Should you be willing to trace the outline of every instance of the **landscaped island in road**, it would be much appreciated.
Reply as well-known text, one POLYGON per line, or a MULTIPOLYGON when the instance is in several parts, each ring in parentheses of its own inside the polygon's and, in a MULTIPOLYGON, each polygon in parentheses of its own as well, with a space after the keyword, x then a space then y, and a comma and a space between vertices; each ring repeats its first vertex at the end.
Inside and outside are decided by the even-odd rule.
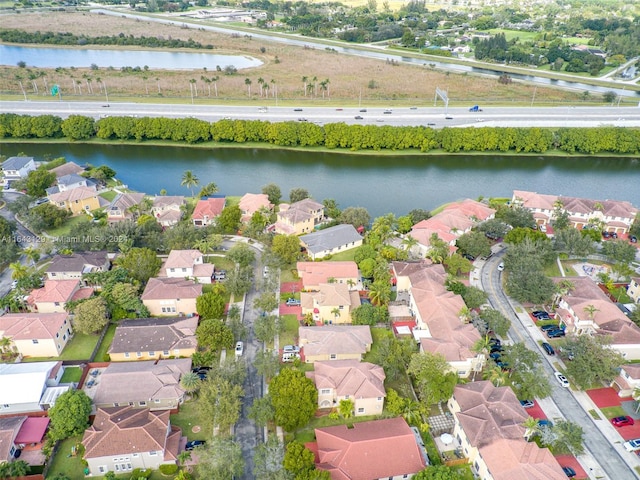
POLYGON ((105 141, 169 141, 190 144, 216 142, 218 146, 231 143, 239 144, 250 143, 252 148, 261 143, 297 148, 323 147, 333 149, 402 151, 406 150, 458 152, 490 152, 547 153, 554 148, 560 152, 585 154, 608 153, 634 155, 640 152, 640 129, 611 127, 554 129, 518 127, 447 128, 437 130, 427 127, 401 127, 366 125, 349 125, 342 123, 318 125, 307 122, 269 122, 257 120, 222 120, 212 123, 193 118, 176 119, 162 118, 107 117, 96 121, 91 117, 72 115, 64 120, 57 116, 47 115, 33 117, 26 115, 0 114, 0 138, 58 138, 65 137, 71 141, 88 141, 94 139, 105 141))

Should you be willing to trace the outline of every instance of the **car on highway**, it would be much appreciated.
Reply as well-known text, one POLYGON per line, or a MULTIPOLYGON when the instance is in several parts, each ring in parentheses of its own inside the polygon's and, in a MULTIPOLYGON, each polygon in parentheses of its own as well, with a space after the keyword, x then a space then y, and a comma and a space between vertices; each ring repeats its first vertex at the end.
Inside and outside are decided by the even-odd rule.
POLYGON ((288 298, 286 301, 286 305, 289 306, 299 306, 301 305, 301 301, 297 299, 293 298, 288 298))
POLYGON ((390 109, 385 109, 383 112, 383 114, 392 114, 392 110, 390 109))
POLYGON ((361 115, 357 115, 353 118, 357 120, 362 120, 363 118, 361 115))
POLYGON ((197 447, 202 446, 204 446, 206 442, 202 440, 194 440, 186 443, 185 448, 186 451, 190 451, 197 447))
POLYGON ((562 469, 565 474, 568 478, 572 478, 576 476, 576 472, 572 467, 564 466, 563 465, 562 469))
POLYGON ((244 345, 242 341, 237 341, 235 347, 235 355, 238 356, 238 357, 243 355, 244 347, 244 345))
POLYGON ((635 422, 633 418, 629 416, 619 416, 611 419, 611 423, 616 427, 633 426, 635 422))
POLYGON ((359 112, 363 113, 367 112, 367 111, 366 107, 365 109, 360 109, 359 112))
POLYGON ((411 105, 410 110, 417 110, 418 107, 416 106, 412 106, 411 105))
POLYGON ((565 388, 569 388, 570 384, 566 377, 560 372, 555 371, 557 372, 553 372, 556 379, 561 386, 565 388))
POLYGON ((565 337, 566 334, 564 330, 560 329, 555 329, 557 330, 551 330, 546 332, 547 339, 548 338, 556 338, 565 337))
POLYGON ((628 441, 624 443, 624 447, 627 451, 631 452, 635 451, 640 450, 640 438, 636 438, 628 441))
POLYGON ((531 400, 521 400, 520 402, 523 408, 527 409, 532 408, 535 406, 534 402, 531 400))
POLYGON ((294 110, 292 111, 297 112, 301 112, 304 110, 301 108, 294 108, 294 110))
POLYGON ((301 118, 303 117, 297 119, 299 120, 297 121, 301 122, 305 122, 309 121, 305 118, 301 118))

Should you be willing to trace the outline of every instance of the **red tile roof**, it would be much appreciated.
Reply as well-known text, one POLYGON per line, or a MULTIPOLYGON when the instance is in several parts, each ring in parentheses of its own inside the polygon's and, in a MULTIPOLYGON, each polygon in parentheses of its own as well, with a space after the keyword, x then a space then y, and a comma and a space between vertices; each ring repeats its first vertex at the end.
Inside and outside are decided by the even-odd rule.
POLYGON ((74 293, 79 286, 80 280, 46 280, 43 288, 33 290, 29 298, 28 303, 47 303, 58 302, 62 303, 70 301, 74 293))
POLYGON ((30 313, 28 314, 6 314, 0 318, 0 336, 10 337, 13 341, 19 340, 32 339, 55 339, 55 336, 62 326, 67 318, 68 313, 30 313))
POLYGON ((318 469, 329 471, 333 480, 368 480, 414 474, 424 469, 425 465, 414 435, 404 418, 396 418, 357 423, 350 428, 344 425, 315 429, 319 461, 317 465, 318 469))
POLYGON ((202 294, 202 285, 189 280, 185 280, 181 278, 150 278, 141 297, 142 300, 151 300, 174 299, 178 298, 183 299, 187 299, 196 298, 202 294))
POLYGON ((356 263, 352 261, 328 261, 326 262, 298 262, 297 265, 298 274, 303 283, 303 288, 316 287, 322 283, 327 283, 329 278, 333 278, 337 280, 351 278, 358 279, 358 268, 356 263))
POLYGON ((216 217, 221 213, 224 208, 226 200, 225 198, 209 198, 207 199, 199 200, 196 206, 192 215, 192 219, 197 220, 210 220, 216 217))

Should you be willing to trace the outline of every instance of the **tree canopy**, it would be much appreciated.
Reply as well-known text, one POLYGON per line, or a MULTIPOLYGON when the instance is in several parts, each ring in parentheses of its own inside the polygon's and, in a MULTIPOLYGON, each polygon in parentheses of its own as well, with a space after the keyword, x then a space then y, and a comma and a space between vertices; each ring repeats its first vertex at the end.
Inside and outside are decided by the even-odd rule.
POLYGON ((442 402, 448 400, 451 396, 458 379, 456 373, 451 371, 450 367, 443 355, 426 352, 412 355, 407 372, 414 377, 417 391, 421 400, 428 404, 432 404, 442 402))
POLYGON ((269 391, 274 409, 275 413, 275 420, 276 424, 281 426, 287 431, 293 431, 303 426, 311 419, 317 408, 317 391, 313 382, 305 376, 304 372, 294 369, 288 368, 280 371, 278 375, 274 377, 269 385, 269 391))
POLYGON ((72 436, 81 434, 88 426, 89 417, 92 407, 91 399, 81 390, 69 390, 58 397, 53 407, 49 408, 48 415, 50 419, 50 424, 48 436, 53 441, 63 440, 72 436))
POLYGON ((160 269, 162 262, 158 257, 154 251, 148 248, 137 248, 133 247, 118 259, 117 264, 127 270, 132 277, 142 283, 146 283, 150 278, 156 276, 160 269))

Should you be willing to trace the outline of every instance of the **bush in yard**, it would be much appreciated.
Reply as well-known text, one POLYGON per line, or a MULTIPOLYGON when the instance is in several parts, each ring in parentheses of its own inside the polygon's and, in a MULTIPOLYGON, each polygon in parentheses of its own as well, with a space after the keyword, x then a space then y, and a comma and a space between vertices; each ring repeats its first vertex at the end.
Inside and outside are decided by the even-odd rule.
POLYGON ((175 464, 162 464, 164 465, 160 465, 159 470, 162 474, 167 475, 172 475, 178 472, 178 466, 175 464))
POLYGON ((131 474, 130 480, 134 480, 147 479, 151 476, 153 470, 149 469, 144 470, 139 468, 137 468, 132 471, 132 476, 131 474))

